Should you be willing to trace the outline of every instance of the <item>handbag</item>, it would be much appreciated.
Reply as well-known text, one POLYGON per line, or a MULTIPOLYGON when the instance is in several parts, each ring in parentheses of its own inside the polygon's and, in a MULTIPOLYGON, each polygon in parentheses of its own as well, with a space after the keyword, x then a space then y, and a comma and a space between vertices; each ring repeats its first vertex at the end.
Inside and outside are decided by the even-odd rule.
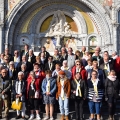
POLYGON ((22 108, 22 102, 20 102, 17 98, 16 101, 13 101, 12 104, 11 108, 15 110, 21 110, 22 108))

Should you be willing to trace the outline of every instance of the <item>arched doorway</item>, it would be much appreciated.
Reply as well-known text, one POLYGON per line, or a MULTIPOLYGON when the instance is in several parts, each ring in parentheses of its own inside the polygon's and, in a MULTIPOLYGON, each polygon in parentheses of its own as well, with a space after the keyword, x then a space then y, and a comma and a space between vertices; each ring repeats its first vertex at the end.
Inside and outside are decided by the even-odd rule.
POLYGON ((44 25, 48 27, 49 29, 50 23, 54 15, 54 12, 59 10, 63 12, 66 17, 67 22, 71 21, 70 26, 70 30, 76 29, 75 28, 75 23, 78 30, 77 34, 64 35, 59 39, 62 40, 68 37, 69 38, 73 38, 76 40, 77 48, 79 49, 83 46, 84 46, 88 47, 88 43, 87 39, 90 34, 94 33, 100 36, 101 39, 100 39, 102 43, 101 46, 105 46, 110 40, 111 39, 110 32, 108 29, 109 27, 109 23, 108 25, 107 20, 108 18, 104 15, 104 11, 101 5, 96 2, 90 1, 92 2, 86 1, 88 0, 80 1, 75 1, 71 0, 67 1, 61 0, 52 0, 54 1, 47 0, 41 1, 43 0, 36 0, 32 1, 26 0, 26 2, 22 1, 19 4, 11 13, 6 22, 6 25, 8 29, 6 31, 6 36, 5 41, 6 47, 8 46, 12 48, 12 50, 16 49, 20 49, 23 41, 20 40, 26 39, 29 40, 29 45, 36 51, 38 51, 41 46, 42 46, 41 41, 47 37, 46 42, 51 41, 47 39, 49 38, 55 38, 55 36, 46 36, 43 31, 47 28, 45 28, 44 25), (102 15, 103 19, 100 19, 102 15), (73 24, 74 28, 71 27, 73 24))

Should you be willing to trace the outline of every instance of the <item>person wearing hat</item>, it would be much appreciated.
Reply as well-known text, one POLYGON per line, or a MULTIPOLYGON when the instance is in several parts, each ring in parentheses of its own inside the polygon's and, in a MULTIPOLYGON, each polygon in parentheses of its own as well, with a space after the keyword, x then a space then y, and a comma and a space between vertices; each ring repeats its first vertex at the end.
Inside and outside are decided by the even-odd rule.
POLYGON ((65 120, 69 120, 68 116, 69 114, 69 100, 71 88, 70 86, 70 82, 68 78, 66 77, 65 72, 61 70, 60 72, 59 70, 57 81, 57 89, 56 98, 59 102, 59 106, 61 115, 61 120, 64 120, 64 114, 65 116, 65 120))

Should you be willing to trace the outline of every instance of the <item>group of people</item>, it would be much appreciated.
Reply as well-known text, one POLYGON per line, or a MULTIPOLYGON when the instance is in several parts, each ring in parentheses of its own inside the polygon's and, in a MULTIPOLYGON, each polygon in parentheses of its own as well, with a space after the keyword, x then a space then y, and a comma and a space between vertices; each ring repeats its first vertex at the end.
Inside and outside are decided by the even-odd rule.
POLYGON ((22 107, 21 111, 17 109, 17 114, 16 119, 22 118, 23 120, 27 119, 25 117, 26 110, 30 109, 30 115, 29 120, 33 120, 36 117, 37 120, 41 120, 40 113, 40 108, 41 104, 45 104, 46 118, 45 116, 44 120, 49 120, 47 119, 53 120, 54 107, 56 106, 58 101, 61 116, 61 120, 69 120, 69 110, 70 106, 69 102, 70 98, 75 104, 76 120, 83 120, 83 113, 84 101, 87 99, 90 113, 90 120, 94 120, 95 117, 99 120, 101 119, 101 110, 102 102, 107 101, 108 105, 109 116, 109 120, 113 120, 114 118, 115 110, 116 106, 116 102, 119 97, 120 85, 120 59, 115 51, 111 57, 107 51, 103 51, 103 55, 101 55, 101 51, 100 47, 96 47, 94 55, 88 52, 84 46, 81 51, 77 50, 74 54, 72 48, 68 48, 68 50, 64 47, 61 48, 61 50, 55 49, 54 51, 54 55, 52 56, 47 52, 45 47, 42 47, 40 52, 38 56, 35 56, 33 50, 29 49, 29 45, 25 45, 24 49, 20 52, 17 50, 14 51, 14 55, 9 54, 9 49, 5 49, 5 52, 0 54, 0 119, 2 119, 2 107, 4 104, 5 112, 5 119, 8 120, 9 114, 10 104, 14 101, 22 101, 22 107), (35 116, 34 111, 36 114, 35 116))

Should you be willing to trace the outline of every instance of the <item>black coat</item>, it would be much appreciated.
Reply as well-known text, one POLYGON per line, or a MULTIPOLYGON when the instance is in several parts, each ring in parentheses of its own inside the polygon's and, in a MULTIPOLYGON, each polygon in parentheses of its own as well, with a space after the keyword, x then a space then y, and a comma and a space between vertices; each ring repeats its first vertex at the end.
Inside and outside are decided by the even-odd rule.
MULTIPOLYGON (((33 70, 33 65, 29 62, 27 60, 26 65, 27 66, 26 71, 28 71, 29 72, 33 70)), ((16 68, 17 72, 21 71, 21 68, 22 62, 20 62, 18 63, 16 68)))
MULTIPOLYGON (((26 84, 25 80, 22 80, 21 83, 21 89, 22 93, 21 91, 22 95, 22 101, 25 101, 26 89, 26 84)), ((17 85, 19 81, 18 79, 17 79, 13 86, 12 92, 13 91, 14 96, 15 98, 17 94, 16 90, 18 87, 18 85, 17 85)), ((21 100, 21 99, 20 98, 20 100, 21 100)))
POLYGON ((13 73, 11 77, 10 78, 9 73, 10 69, 8 69, 8 76, 10 79, 11 80, 16 80, 17 78, 17 70, 15 69, 14 68, 13 73))
MULTIPOLYGON (((51 70, 50 69, 48 61, 45 65, 45 71, 47 70, 51 70)), ((52 66, 51 71, 54 71, 55 69, 55 65, 52 61, 52 66)))
MULTIPOLYGON (((44 54, 45 52, 45 57, 48 61, 49 56, 50 56, 49 52, 45 51, 44 54)), ((40 51, 39 56, 41 56, 41 52, 40 51)))
POLYGON ((107 96, 109 95, 113 97, 118 98, 119 94, 120 87, 120 83, 118 79, 114 80, 116 81, 111 81, 108 77, 105 82, 105 97, 109 97, 107 96))
MULTIPOLYGON (((20 54, 20 57, 22 61, 22 56, 24 55, 25 51, 26 50, 22 50, 20 54)), ((27 59, 29 55, 27 51, 26 55, 27 59)))
MULTIPOLYGON (((112 58, 109 58, 109 62, 108 62, 110 70, 110 71, 113 70, 114 70, 114 62, 112 58)), ((108 77, 105 75, 105 73, 104 68, 105 64, 102 58, 100 61, 100 66, 99 64, 100 69, 102 69, 103 70, 105 79, 108 77)))
MULTIPOLYGON (((80 85, 81 90, 82 98, 87 98, 87 86, 85 80, 81 80, 80 85)), ((76 99, 76 98, 80 98, 81 97, 76 97, 76 95, 72 92, 75 91, 76 91, 77 85, 74 79, 73 81, 72 79, 71 84, 71 98, 76 99)))
MULTIPOLYGON (((36 56, 34 54, 31 58, 31 62, 29 63, 34 64, 36 61, 36 56)), ((28 57, 29 59, 29 56, 28 57)))

